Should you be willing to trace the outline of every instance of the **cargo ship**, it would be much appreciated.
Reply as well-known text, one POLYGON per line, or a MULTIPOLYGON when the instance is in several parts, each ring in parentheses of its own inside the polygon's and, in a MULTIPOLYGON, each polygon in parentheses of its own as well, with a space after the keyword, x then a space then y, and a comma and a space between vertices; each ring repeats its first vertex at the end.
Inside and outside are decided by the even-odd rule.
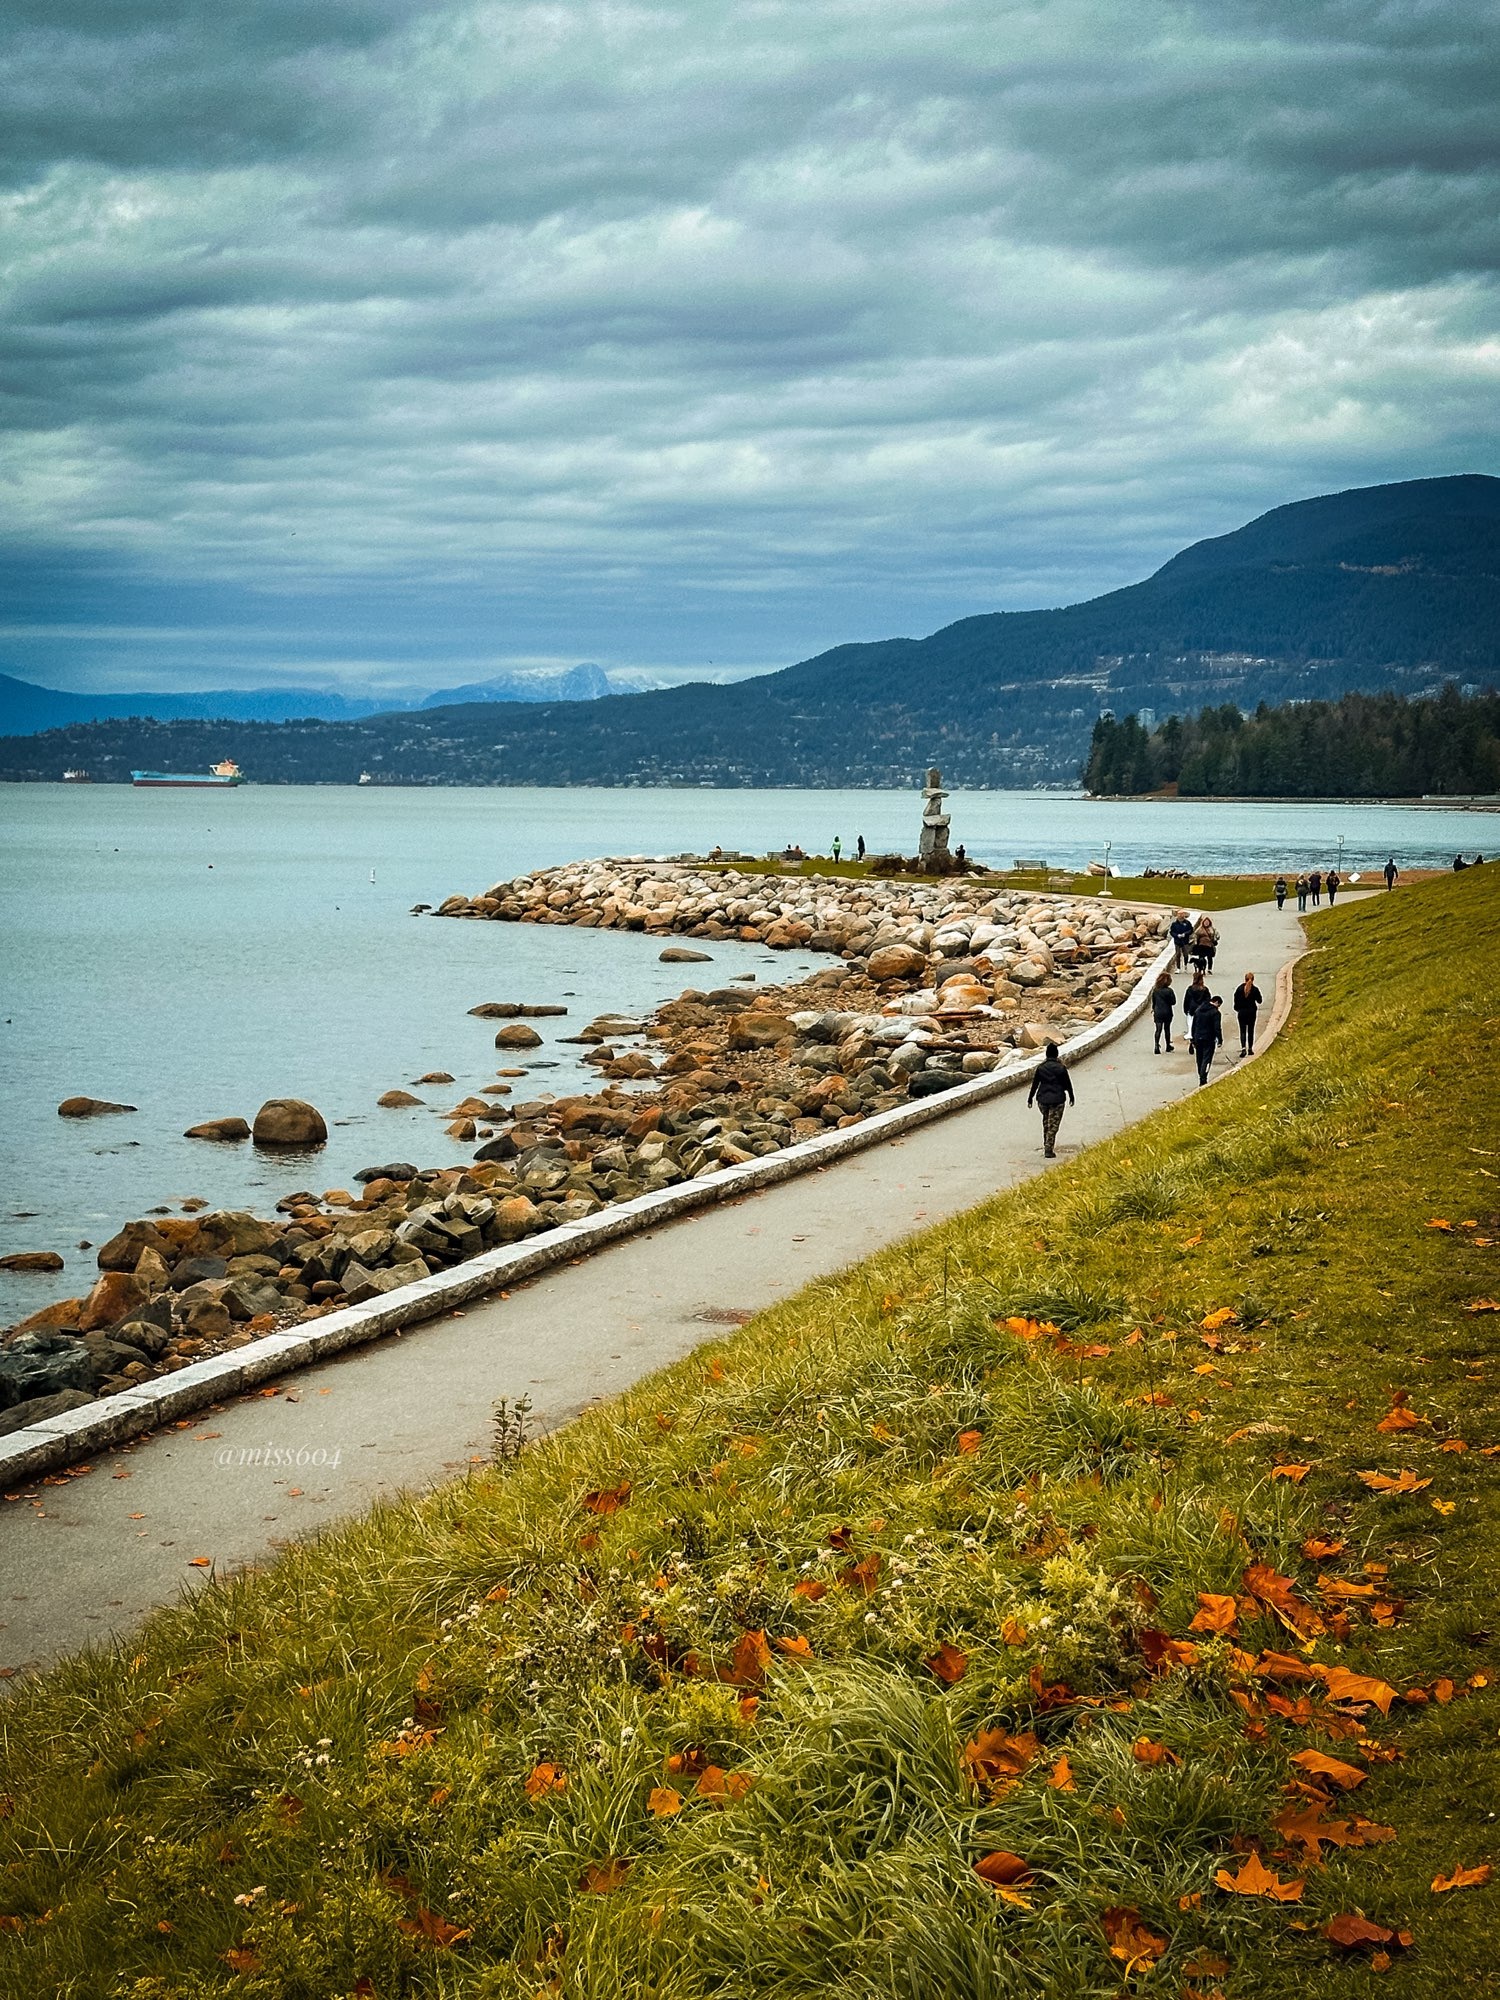
POLYGON ((237 764, 231 760, 223 760, 202 774, 175 774, 136 770, 131 773, 134 787, 219 788, 243 785, 246 781, 237 764))

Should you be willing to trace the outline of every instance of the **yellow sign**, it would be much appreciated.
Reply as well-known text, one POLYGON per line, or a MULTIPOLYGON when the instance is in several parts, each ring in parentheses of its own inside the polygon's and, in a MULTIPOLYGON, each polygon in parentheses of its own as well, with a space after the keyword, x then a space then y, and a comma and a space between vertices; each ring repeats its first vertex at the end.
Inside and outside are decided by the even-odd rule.
POLYGON ((1194 884, 1190 885, 1189 894, 1194 895, 1204 894, 1205 884, 1194 884))

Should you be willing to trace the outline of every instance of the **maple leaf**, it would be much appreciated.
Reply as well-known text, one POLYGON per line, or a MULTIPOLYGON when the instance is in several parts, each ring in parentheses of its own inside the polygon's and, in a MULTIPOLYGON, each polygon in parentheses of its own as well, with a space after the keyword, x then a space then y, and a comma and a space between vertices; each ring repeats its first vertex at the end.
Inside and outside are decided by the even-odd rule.
POLYGON ((810 1642, 804 1635, 778 1636, 773 1642, 776 1650, 791 1657, 809 1659, 813 1657, 813 1650, 810 1642))
POLYGON ((1234 1599, 1216 1595, 1212 1590, 1199 1590, 1198 1595, 1198 1606, 1188 1630, 1192 1632, 1232 1632, 1241 1609, 1234 1599))
POLYGON ((1281 1575, 1268 1565, 1256 1562, 1245 1569, 1242 1580, 1246 1591, 1269 1609, 1302 1638, 1313 1637, 1325 1629, 1321 1616, 1313 1606, 1297 1595, 1290 1579, 1281 1575))
POLYGON ((1005 1850, 999 1850, 986 1855, 973 1864, 974 1872, 993 1887, 1012 1888, 1029 1884, 1033 1879, 1028 1864, 1018 1856, 1005 1850))
POLYGON ((1307 1749, 1293 1754, 1291 1762, 1311 1775, 1325 1778, 1342 1790, 1352 1790, 1365 1781, 1368 1774, 1364 1769, 1335 1758, 1315 1749, 1307 1749))
POLYGON ((835 1580, 846 1589, 858 1589, 867 1595, 873 1592, 877 1585, 883 1560, 879 1552, 874 1552, 839 1573, 835 1580))
POLYGON ((1367 1944, 1383 1945, 1395 1940, 1398 1934, 1390 1928, 1371 1921, 1356 1913, 1344 1913, 1333 1918, 1322 1930, 1322 1935, 1337 1946, 1347 1950, 1357 1949, 1367 1944))
POLYGON ((1377 1432, 1390 1433, 1422 1427, 1428 1421, 1402 1404, 1395 1404, 1375 1426, 1377 1432))
POLYGON ((1491 1880, 1492 1868, 1489 1863, 1470 1868, 1457 1865, 1451 1875, 1434 1877, 1431 1886, 1433 1893, 1442 1894, 1459 1888, 1483 1886, 1491 1880))
POLYGON ((1001 1624, 1001 1636, 1004 1643, 1009 1646, 1018 1647, 1027 1644, 1028 1634, 1027 1629, 1015 1617, 1007 1617, 1001 1624))
POLYGON ((470 1936, 470 1930, 458 1927, 418 1903, 410 1915, 397 1921, 396 1929, 437 1949, 446 1949, 470 1936))
POLYGON ((524 1788, 528 1797, 534 1801, 552 1792, 563 1793, 567 1787, 566 1773, 559 1767, 549 1762, 543 1762, 536 1765, 524 1781, 524 1788))
POLYGON ((1500 1313, 1500 1302, 1487 1298, 1479 1298, 1470 1303, 1464 1310, 1472 1314, 1489 1313, 1500 1313))
POLYGON ((975 1783, 982 1789, 1007 1790, 1021 1777, 1040 1752, 1040 1739, 1032 1732, 1011 1733, 999 1728, 983 1729, 963 1748, 963 1761, 975 1783))
POLYGON ((1237 1322, 1239 1317, 1234 1308, 1222 1307, 1209 1312, 1200 1322, 1200 1326, 1206 1331, 1216 1331, 1225 1326, 1237 1322))
POLYGON ((1342 1667, 1320 1667, 1316 1671, 1332 1700, 1347 1702, 1371 1702, 1379 1708, 1382 1715, 1388 1714, 1391 1704, 1396 1698, 1396 1690, 1387 1683, 1373 1676, 1362 1675, 1342 1667))
POLYGON ((968 1669, 968 1656, 948 1642, 943 1642, 936 1653, 923 1662, 934 1675, 947 1684, 952 1685, 963 1678, 968 1669))
POLYGON ((1147 1766, 1158 1766, 1165 1763, 1180 1767, 1181 1758, 1166 1745, 1142 1737, 1135 1740, 1132 1746, 1132 1754, 1135 1761, 1147 1766))
POLYGON ((583 1496, 583 1506, 595 1515, 609 1516, 628 1504, 632 1490, 631 1483, 627 1481, 614 1488, 592 1490, 583 1496))
POLYGON ((673 1788, 658 1786, 651 1789, 647 1801, 647 1810, 655 1816, 664 1818, 680 1813, 683 1803, 682 1795, 673 1788))
POLYGON ((1305 1887, 1305 1879, 1283 1880, 1265 1866, 1258 1853, 1251 1852, 1246 1858, 1237 1874, 1231 1874, 1228 1868, 1220 1868, 1215 1875, 1216 1885, 1228 1892, 1246 1896, 1262 1896, 1272 1900, 1287 1902, 1300 1900, 1305 1887))
POLYGON ((1431 1484, 1431 1478, 1419 1479, 1408 1469, 1404 1469, 1395 1477, 1373 1470, 1357 1471, 1356 1476, 1371 1490, 1384 1495, 1395 1495, 1419 1492, 1431 1484))
POLYGON ((736 1644, 730 1668, 721 1671, 720 1678, 732 1685, 749 1688, 762 1686, 772 1656, 763 1630, 748 1630, 742 1633, 736 1644))
POLYGON ((612 1893, 623 1885, 632 1865, 629 1860, 611 1857, 603 1861, 592 1863, 584 1870, 579 1882, 579 1889, 585 1893, 602 1895, 612 1893))
POLYGON ((1077 1788, 1070 1762, 1066 1755, 1060 1755, 1050 1772, 1047 1782, 1048 1788, 1075 1793, 1077 1788))
POLYGON ((1312 1468, 1308 1463, 1288 1463, 1273 1467, 1270 1475, 1273 1479, 1281 1478, 1299 1486, 1312 1468))
POLYGON ((1343 1539, 1335 1539, 1314 1535, 1306 1539, 1301 1546, 1301 1553, 1311 1561, 1321 1561, 1330 1560, 1342 1553, 1347 1544, 1343 1539))
POLYGON ((793 1587, 792 1594, 812 1602, 816 1602, 827 1594, 827 1585, 821 1581, 813 1578, 806 1578, 798 1581, 793 1587))
POLYGON ((1101 1916, 1101 1923, 1108 1941, 1111 1955, 1123 1961, 1128 1972, 1140 1966, 1149 1966, 1162 1956, 1168 1948, 1167 1940, 1151 1932, 1145 1927, 1138 1910, 1128 1907, 1114 1907, 1104 1911, 1101 1916))

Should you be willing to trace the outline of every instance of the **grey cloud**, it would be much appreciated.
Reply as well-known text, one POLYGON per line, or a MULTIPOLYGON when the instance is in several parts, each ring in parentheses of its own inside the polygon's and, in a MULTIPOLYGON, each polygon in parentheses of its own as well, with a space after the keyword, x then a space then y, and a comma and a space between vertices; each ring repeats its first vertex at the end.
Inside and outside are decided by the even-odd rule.
POLYGON ((744 660, 930 624, 996 603, 1057 601, 1136 576, 1184 542, 1307 490, 1493 462, 1497 161, 1487 113, 1496 85, 1488 9, 1436 0, 1394 6, 1219 0, 1212 4, 862 0, 763 4, 370 4, 113 10, 28 3, 11 17, 9 197, 0 270, 0 407, 17 545, 240 588, 391 594, 442 587, 525 625, 522 650, 661 664, 725 622, 744 660))

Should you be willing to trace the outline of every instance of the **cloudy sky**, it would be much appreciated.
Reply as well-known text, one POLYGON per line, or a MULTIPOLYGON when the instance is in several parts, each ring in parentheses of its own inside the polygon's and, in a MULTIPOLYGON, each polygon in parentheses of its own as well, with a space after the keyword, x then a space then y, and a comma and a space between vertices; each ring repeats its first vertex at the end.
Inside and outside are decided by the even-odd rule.
POLYGON ((1416 476, 1497 469, 1498 8, 1476 0, 548 0, 10 0, 0 65, 0 669, 70 687, 215 686, 310 680, 438 687, 523 665, 594 661, 678 678, 782 665, 845 639, 924 633, 972 611, 1067 602, 1142 576, 1187 542, 1313 492, 1416 476))

